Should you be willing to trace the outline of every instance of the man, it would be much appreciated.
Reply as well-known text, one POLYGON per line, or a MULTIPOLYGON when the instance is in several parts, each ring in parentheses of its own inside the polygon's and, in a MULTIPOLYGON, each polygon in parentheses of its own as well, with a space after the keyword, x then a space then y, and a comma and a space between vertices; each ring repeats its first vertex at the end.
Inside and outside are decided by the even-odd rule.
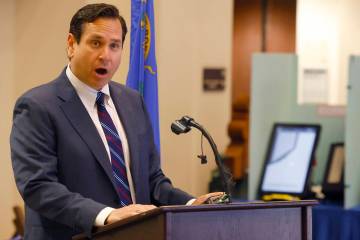
POLYGON ((110 80, 120 64, 123 44, 127 30, 125 22, 114 6, 105 4, 90 4, 80 9, 71 19, 67 50, 69 63, 57 79, 29 91, 19 98, 15 106, 11 139, 11 148, 14 173, 18 188, 26 204, 25 239, 69 239, 77 233, 85 232, 89 237, 94 226, 102 226, 152 209, 156 206, 176 204, 202 204, 208 197, 220 194, 218 193, 204 195, 195 200, 188 194, 173 187, 160 168, 159 155, 154 144, 151 125, 142 99, 136 92, 110 80))

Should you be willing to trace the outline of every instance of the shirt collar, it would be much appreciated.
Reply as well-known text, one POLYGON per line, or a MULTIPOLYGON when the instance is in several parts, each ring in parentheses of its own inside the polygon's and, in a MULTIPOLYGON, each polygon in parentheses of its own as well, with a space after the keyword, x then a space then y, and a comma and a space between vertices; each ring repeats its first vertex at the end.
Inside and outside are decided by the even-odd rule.
MULTIPOLYGON (((66 70, 66 74, 71 83, 80 97, 80 98, 85 100, 87 103, 93 105, 91 106, 95 106, 96 99, 98 91, 98 90, 95 89, 89 86, 77 78, 72 71, 70 67, 70 64, 68 64, 66 70)), ((105 95, 105 102, 107 105, 110 97, 109 85, 107 83, 100 91, 104 93, 105 95)))

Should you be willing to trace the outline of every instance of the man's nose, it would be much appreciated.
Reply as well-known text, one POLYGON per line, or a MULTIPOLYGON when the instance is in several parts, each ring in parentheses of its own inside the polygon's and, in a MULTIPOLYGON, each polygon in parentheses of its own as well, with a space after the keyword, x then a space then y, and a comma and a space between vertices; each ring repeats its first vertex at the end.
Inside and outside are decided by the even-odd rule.
POLYGON ((99 58, 101 61, 105 61, 105 62, 109 60, 110 56, 110 49, 106 46, 104 46, 101 50, 99 57, 99 58))

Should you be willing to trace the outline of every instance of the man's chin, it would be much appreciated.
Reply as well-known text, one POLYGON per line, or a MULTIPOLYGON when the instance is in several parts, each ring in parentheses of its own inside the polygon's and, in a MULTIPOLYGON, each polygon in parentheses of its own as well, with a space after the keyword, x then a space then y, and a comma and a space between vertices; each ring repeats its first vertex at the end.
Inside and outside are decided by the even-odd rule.
POLYGON ((110 79, 108 78, 98 78, 94 79, 92 82, 91 80, 91 84, 90 88, 91 87, 97 90, 101 90, 105 85, 109 83, 110 79))

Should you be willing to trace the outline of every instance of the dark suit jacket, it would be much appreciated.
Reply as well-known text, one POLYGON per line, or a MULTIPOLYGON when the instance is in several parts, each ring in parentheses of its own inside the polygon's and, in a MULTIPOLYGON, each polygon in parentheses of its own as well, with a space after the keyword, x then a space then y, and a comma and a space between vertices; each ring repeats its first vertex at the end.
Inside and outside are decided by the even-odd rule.
MULTIPOLYGON (((94 221, 98 213, 106 206, 119 208, 119 198, 113 181, 111 165, 105 148, 96 128, 76 92, 63 71, 59 77, 50 83, 40 86, 29 91, 19 98, 14 108, 13 124, 10 141, 13 167, 17 186, 25 202, 26 207, 25 232, 25 238, 37 240, 70 239, 72 235, 83 232, 90 236, 94 221)), ((169 179, 165 177, 160 167, 159 155, 154 144, 151 125, 142 99, 139 94, 117 83, 109 82, 110 93, 126 133, 130 151, 130 165, 137 203, 161 205, 184 204, 191 199, 191 196, 172 186, 169 179)))

